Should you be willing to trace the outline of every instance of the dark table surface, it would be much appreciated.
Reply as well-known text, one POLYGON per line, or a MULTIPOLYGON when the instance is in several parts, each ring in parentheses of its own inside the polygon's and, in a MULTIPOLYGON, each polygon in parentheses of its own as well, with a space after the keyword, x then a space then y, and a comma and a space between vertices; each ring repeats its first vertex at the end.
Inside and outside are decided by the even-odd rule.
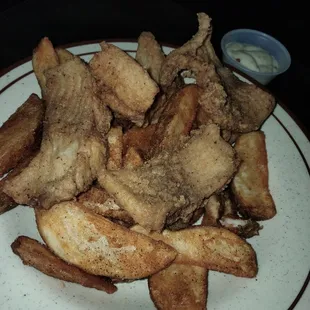
POLYGON ((268 85, 269 89, 292 111, 308 130, 310 129, 309 114, 310 67, 309 48, 305 47, 310 28, 310 24, 305 4, 300 1, 285 3, 279 0, 262 0, 258 2, 240 1, 184 1, 128 1, 116 0, 110 1, 88 0, 55 0, 51 1, 43 0, 0 0, 0 7, 0 69, 4 69, 15 62, 31 55, 33 49, 42 37, 48 36, 56 46, 76 42, 88 40, 117 38, 128 39, 137 38, 143 30, 152 31, 159 41, 180 45, 189 39, 197 30, 196 12, 205 11, 213 18, 213 32, 212 41, 216 51, 221 56, 220 40, 227 31, 237 28, 251 28, 266 32, 280 40, 288 49, 292 58, 292 64, 288 71, 279 76, 268 85))

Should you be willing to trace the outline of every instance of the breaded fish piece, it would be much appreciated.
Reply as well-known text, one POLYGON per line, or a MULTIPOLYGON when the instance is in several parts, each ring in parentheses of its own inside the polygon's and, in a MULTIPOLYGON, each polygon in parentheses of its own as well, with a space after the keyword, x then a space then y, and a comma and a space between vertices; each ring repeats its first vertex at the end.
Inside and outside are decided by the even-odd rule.
POLYGON ((114 111, 129 119, 139 125, 142 125, 145 113, 152 104, 156 95, 159 91, 157 84, 151 78, 147 72, 132 58, 119 48, 111 44, 105 42, 101 42, 101 52, 95 54, 90 63, 90 68, 93 75, 97 80, 100 90, 99 94, 108 106, 114 111), (106 97, 107 93, 110 96, 106 97))
MULTIPOLYGON (((12 170, 4 177, 0 180, 0 215, 12 209, 19 205, 12 198, 3 192, 3 188, 5 184, 6 181, 8 181, 13 178, 20 173, 27 167, 32 160, 37 154, 38 153, 38 149, 36 149, 27 157, 23 160, 12 170)), ((41 140, 40 138, 38 142, 42 141, 41 140)), ((39 142, 37 147, 39 148, 39 142)))
POLYGON ((208 272, 204 267, 176 264, 173 263, 165 269, 149 277, 148 282, 149 290, 151 298, 156 308, 161 310, 192 309, 206 310, 208 286, 208 272))
POLYGON ((173 263, 193 265, 203 267, 207 269, 226 273, 241 277, 252 278, 256 276, 258 270, 255 252, 251 245, 241 238, 228 230, 222 228, 212 227, 195 226, 177 231, 173 231, 165 230, 161 233, 155 232, 150 233, 139 225, 134 225, 131 230, 145 234, 157 240, 161 240, 175 249, 179 253, 173 263))
POLYGON ((35 268, 45 274, 60 280, 76 283, 89 288, 94 288, 98 290, 104 291, 109 294, 111 294, 117 291, 117 287, 111 282, 111 280, 105 277, 91 275, 80 269, 63 261, 49 250, 46 246, 35 240, 25 236, 20 236, 12 243, 11 247, 14 253, 19 256, 24 264, 35 268))
POLYGON ((242 162, 237 173, 232 180, 232 190, 239 205, 240 211, 257 220, 266 220, 276 216, 276 207, 269 189, 269 181, 267 152, 264 132, 260 131, 257 131, 241 135, 237 140, 235 145, 235 149, 242 162))
POLYGON ((154 230, 161 230, 168 219, 170 226, 181 217, 184 223, 190 222, 194 211, 199 208, 203 199, 208 197, 228 183, 237 169, 234 149, 220 137, 219 128, 215 125, 209 125, 193 133, 186 143, 180 143, 176 149, 162 152, 134 170, 124 169, 116 171, 102 170, 98 178, 99 184, 115 199, 116 203, 126 210, 136 222, 147 229, 154 230))
POLYGON ((16 166, 20 161, 29 156, 34 149, 37 148, 38 139, 41 140, 42 128, 42 124, 44 117, 45 108, 43 103, 37 95, 33 94, 26 100, 26 102, 18 108, 0 128, 0 177, 16 166))
POLYGON ((57 67, 59 64, 59 59, 57 54, 53 47, 53 43, 48 39, 50 38, 44 37, 39 43, 37 47, 35 49, 33 53, 32 62, 33 69, 43 94, 44 94, 46 83, 45 71, 49 69, 57 67))
POLYGON ((134 224, 132 217, 128 214, 129 213, 117 205, 112 197, 102 188, 98 186, 92 186, 89 190, 81 194, 77 197, 77 201, 87 208, 102 216, 109 218, 110 220, 123 223, 126 226, 130 226, 134 224))
POLYGON ((114 223, 101 216, 99 216, 85 208, 80 203, 73 202, 65 202, 54 205, 50 210, 36 209, 36 219, 38 228, 42 238, 50 249, 58 256, 67 262, 76 266, 89 273, 113 278, 128 279, 137 279, 144 278, 161 270, 168 266, 176 258, 176 251, 171 247, 161 241, 157 241, 147 236, 132 231, 120 225, 114 223))
POLYGON ((154 36, 151 32, 142 32, 138 39, 138 46, 136 54, 136 59, 139 64, 146 70, 147 70, 151 77, 159 84, 159 79, 160 71, 162 64, 165 59, 165 56, 160 45, 156 40, 154 36))
POLYGON ((123 159, 123 133, 122 129, 119 125, 118 127, 111 127, 107 135, 108 148, 108 152, 107 169, 112 170, 117 170, 122 168, 123 162, 122 157, 123 159))
POLYGON ((111 114, 95 95, 95 82, 87 67, 79 58, 75 58, 67 62, 45 72, 46 86, 44 97, 46 104, 42 143, 39 153, 21 173, 5 184, 4 192, 13 198, 17 203, 48 208, 58 202, 70 200, 80 193, 88 189, 97 176, 98 170, 106 165, 106 154, 105 135, 110 127, 111 114), (97 127, 96 116, 97 111, 101 112, 97 118, 101 118, 101 125, 97 127), (101 106, 98 110, 95 106, 101 106))

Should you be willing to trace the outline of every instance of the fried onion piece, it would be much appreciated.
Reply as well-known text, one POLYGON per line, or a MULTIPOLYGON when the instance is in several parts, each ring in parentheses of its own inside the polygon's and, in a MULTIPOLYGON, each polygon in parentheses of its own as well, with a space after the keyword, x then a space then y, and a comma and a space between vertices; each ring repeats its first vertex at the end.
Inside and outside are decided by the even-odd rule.
POLYGON ((151 32, 142 32, 138 39, 138 47, 136 55, 136 59, 139 64, 146 70, 147 70, 150 75, 155 82, 159 83, 159 77, 160 71, 162 64, 165 59, 165 56, 159 44, 156 40, 154 36, 151 32))
POLYGON ((127 227, 131 226, 135 223, 129 213, 117 205, 112 197, 102 188, 98 186, 92 186, 89 190, 81 194, 77 197, 77 201, 85 207, 90 210, 102 216, 106 217, 115 222, 121 223, 127 227))
POLYGON ((117 291, 117 287, 111 282, 111 280, 105 277, 91 275, 80 269, 72 265, 70 265, 52 253, 46 246, 35 240, 25 236, 20 236, 12 243, 11 247, 14 253, 21 258, 22 262, 26 265, 33 267, 38 270, 47 275, 55 278, 61 280, 76 283, 89 288, 94 288, 98 290, 104 291, 109 294, 111 294, 117 291))
POLYGON ((114 223, 103 217, 99 216, 85 208, 80 203, 74 202, 65 202, 54 205, 50 210, 36 209, 36 219, 38 228, 42 238, 50 249, 58 256, 67 262, 76 266, 91 274, 123 279, 137 279, 147 277, 167 267, 176 258, 176 252, 173 248, 161 241, 157 241, 147 236, 132 231, 120 225, 114 223))
POLYGON ((94 55, 89 65, 92 73, 96 79, 98 85, 101 89, 98 94, 113 111, 119 113, 124 117, 129 119, 140 126, 143 124, 145 113, 152 104, 156 95, 159 91, 157 84, 152 80, 147 72, 132 58, 119 48, 111 44, 102 41, 100 44, 102 51, 94 55))
POLYGON ((45 109, 43 102, 37 95, 31 94, 24 104, 23 104, 10 116, 8 120, 4 122, 0 129, 0 177, 16 166, 20 161, 26 158, 37 148, 38 141, 41 142, 42 127, 45 109))
POLYGON ((254 219, 261 220, 266 220, 276 216, 276 206, 269 190, 268 169, 268 162, 265 138, 265 133, 261 131, 257 131, 242 135, 236 140, 235 149, 242 162, 237 173, 232 180, 232 190, 238 203, 239 211, 254 219))
POLYGON ((107 169, 112 170, 117 170, 122 168, 123 162, 122 158, 123 150, 123 134, 122 129, 119 125, 118 127, 112 127, 109 131, 107 135, 108 147, 108 152, 107 169))
POLYGON ((169 267, 151 276, 148 280, 149 291, 151 298, 157 309, 165 310, 182 309, 206 309, 208 285, 208 271, 202 267, 177 264, 172 263, 169 267))
POLYGON ((153 232, 150 233, 140 226, 136 225, 131 228, 131 230, 143 233, 157 240, 160 240, 168 244, 175 249, 178 253, 174 263, 193 265, 203 267, 207 269, 226 273, 241 277, 252 278, 256 276, 258 270, 255 251, 250 244, 235 234, 223 228, 197 226, 177 231, 173 231, 165 230, 161 233, 153 232))

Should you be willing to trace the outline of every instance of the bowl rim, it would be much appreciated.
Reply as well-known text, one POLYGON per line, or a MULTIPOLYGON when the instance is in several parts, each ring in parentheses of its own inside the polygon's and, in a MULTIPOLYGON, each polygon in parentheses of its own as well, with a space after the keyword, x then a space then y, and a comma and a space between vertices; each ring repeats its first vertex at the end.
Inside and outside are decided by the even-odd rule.
POLYGON ((228 32, 222 37, 221 42, 221 46, 222 52, 225 56, 226 57, 231 60, 234 65, 232 66, 236 66, 238 69, 243 71, 249 74, 265 77, 270 77, 279 75, 283 73, 288 70, 291 65, 291 57, 289 52, 287 48, 278 40, 272 36, 266 33, 254 29, 246 28, 237 28, 239 29, 234 29, 228 32), (282 49, 288 60, 287 66, 286 66, 280 71, 267 73, 265 72, 259 72, 251 70, 242 65, 227 53, 224 44, 224 39, 228 37, 232 34, 239 33, 245 33, 243 32, 254 33, 252 34, 263 36, 274 42, 279 45, 280 49, 282 49))

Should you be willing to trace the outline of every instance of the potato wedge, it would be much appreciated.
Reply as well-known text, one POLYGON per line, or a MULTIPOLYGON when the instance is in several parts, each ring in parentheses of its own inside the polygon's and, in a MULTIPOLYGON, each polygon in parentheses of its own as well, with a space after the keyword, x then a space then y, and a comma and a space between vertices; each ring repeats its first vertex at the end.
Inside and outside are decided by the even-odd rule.
POLYGON ((151 298, 157 309, 165 310, 182 309, 206 309, 208 284, 208 271, 202 267, 178 264, 172 263, 169 267, 151 276, 148 280, 148 284, 151 298))
POLYGON ((37 148, 41 141, 42 127, 45 109, 42 101, 36 94, 31 94, 24 104, 21 105, 0 128, 0 177, 18 164, 22 160, 30 155, 33 150, 37 148))
POLYGON ((169 265, 176 257, 176 251, 171 247, 160 241, 156 241, 149 237, 132 231, 93 213, 76 202, 65 202, 54 205, 50 210, 36 210, 36 220, 39 231, 43 239, 50 249, 58 256, 67 262, 76 266, 91 274, 106 276, 113 278, 130 279, 137 279, 146 277, 163 269, 169 265))
POLYGON ((19 256, 24 264, 35 268, 45 274, 61 280, 76 283, 86 287, 93 288, 112 294, 117 290, 117 287, 112 283, 110 279, 104 277, 91 275, 76 267, 68 264, 52 253, 46 246, 35 240, 24 236, 19 236, 12 244, 11 246, 14 253, 19 256))
POLYGON ((177 231, 173 231, 165 230, 161 233, 154 232, 150 233, 140 226, 136 225, 131 228, 131 230, 146 234, 156 240, 160 240, 168 244, 175 249, 178 253, 174 263, 193 265, 207 268, 207 269, 226 273, 241 277, 252 278, 256 276, 258 270, 257 267, 256 254, 251 245, 235 234, 223 228, 197 226, 177 231))
POLYGON ((254 219, 259 220, 266 220, 276 216, 276 206, 269 190, 268 169, 268 162, 264 131, 257 131, 244 134, 238 138, 235 145, 235 149, 242 162, 237 173, 232 181, 232 190, 239 205, 239 210, 254 219))
POLYGON ((118 127, 112 127, 109 131, 107 135, 108 147, 108 156, 107 169, 112 170, 117 170, 122 168, 122 164, 123 142, 123 134, 122 129, 119 125, 118 127))

